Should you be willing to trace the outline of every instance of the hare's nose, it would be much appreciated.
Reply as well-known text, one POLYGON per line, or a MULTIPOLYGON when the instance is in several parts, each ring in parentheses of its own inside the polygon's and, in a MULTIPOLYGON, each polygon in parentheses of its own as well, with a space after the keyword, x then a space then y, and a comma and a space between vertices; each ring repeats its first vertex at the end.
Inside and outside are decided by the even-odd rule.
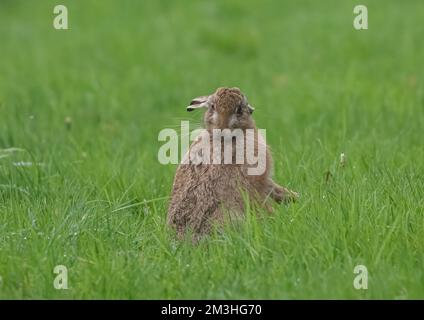
POLYGON ((238 120, 236 114, 232 114, 228 119, 228 128, 233 128, 237 126, 238 120))

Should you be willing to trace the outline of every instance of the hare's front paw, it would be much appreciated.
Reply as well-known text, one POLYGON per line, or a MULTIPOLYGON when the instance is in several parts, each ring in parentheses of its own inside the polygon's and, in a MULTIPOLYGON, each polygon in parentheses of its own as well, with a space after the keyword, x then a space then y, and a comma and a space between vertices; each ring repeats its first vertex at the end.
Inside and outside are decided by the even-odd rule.
POLYGON ((286 189, 285 199, 283 201, 286 203, 292 202, 296 202, 299 199, 300 195, 299 193, 286 189))
POLYGON ((292 191, 286 188, 279 186, 275 186, 273 189, 272 193, 272 197, 276 202, 281 203, 281 202, 285 203, 296 202, 300 196, 297 192, 292 191))

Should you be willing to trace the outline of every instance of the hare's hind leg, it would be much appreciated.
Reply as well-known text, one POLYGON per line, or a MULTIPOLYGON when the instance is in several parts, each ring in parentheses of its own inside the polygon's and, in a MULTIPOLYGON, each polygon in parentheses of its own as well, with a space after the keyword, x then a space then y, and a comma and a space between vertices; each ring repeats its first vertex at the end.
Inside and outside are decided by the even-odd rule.
POLYGON ((296 192, 292 191, 277 184, 274 181, 270 180, 271 184, 271 186, 270 197, 276 201, 278 203, 282 203, 280 202, 287 203, 294 202, 299 198, 299 194, 296 192))

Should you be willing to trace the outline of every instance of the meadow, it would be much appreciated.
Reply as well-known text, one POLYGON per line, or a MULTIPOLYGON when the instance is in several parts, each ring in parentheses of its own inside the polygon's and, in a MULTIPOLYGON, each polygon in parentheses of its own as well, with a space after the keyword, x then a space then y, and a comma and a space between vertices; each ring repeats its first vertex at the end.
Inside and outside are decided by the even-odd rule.
POLYGON ((424 5, 421 0, 402 1, 252 1, 139 1, 1 0, 0 5, 0 299, 424 299, 424 67, 424 5), (275 206, 275 213, 258 219, 254 212, 246 212, 246 221, 238 228, 228 228, 194 246, 189 242, 176 242, 166 224, 167 207, 176 165, 161 165, 156 157, 159 149, 158 132, 165 128, 179 128, 181 120, 189 120, 198 127, 202 112, 187 113, 184 109, 193 97, 211 93, 219 86, 239 86, 256 109, 254 115, 258 127, 267 129, 267 141, 273 151, 276 181, 302 194, 296 204, 275 206), (355 30, 352 26, 354 5, 368 5, 369 30, 355 30), (68 7, 69 30, 53 29, 53 7, 59 3, 68 7), (66 265, 68 272, 68 290, 56 290, 53 285, 56 265, 66 265), (368 271, 368 290, 356 290, 353 285, 356 265, 365 265, 368 271), (340 153, 346 154, 346 163, 340 166, 340 153))

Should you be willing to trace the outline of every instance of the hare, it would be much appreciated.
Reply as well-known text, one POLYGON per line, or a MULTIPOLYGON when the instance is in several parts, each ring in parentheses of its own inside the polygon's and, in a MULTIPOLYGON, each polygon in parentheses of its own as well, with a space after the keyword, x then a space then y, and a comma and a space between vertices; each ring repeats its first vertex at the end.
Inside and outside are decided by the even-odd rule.
POLYGON ((218 88, 214 94, 193 99, 187 109, 189 111, 205 107, 204 122, 205 128, 198 137, 194 140, 176 172, 167 218, 168 224, 176 230, 178 237, 182 238, 189 229, 196 240, 209 233, 214 223, 223 223, 225 213, 241 217, 243 214, 246 201, 244 194, 249 195, 249 200, 264 206, 268 211, 272 211, 268 198, 274 199, 277 203, 295 201, 299 195, 275 183, 271 178, 272 156, 263 138, 259 133, 252 116, 254 109, 248 102, 244 94, 237 88, 218 88), (225 136, 216 137, 215 133, 225 129, 236 130, 243 135, 241 140, 231 136, 230 144, 233 148, 230 157, 230 163, 224 161, 224 149, 220 143, 222 137, 227 141, 225 136), (258 174, 249 174, 249 170, 253 168, 252 164, 246 162, 246 154, 249 144, 253 145, 253 150, 258 160, 264 160, 265 166, 264 170, 258 174), (213 154, 222 162, 204 161, 207 155, 213 154), (238 158, 235 151, 240 145, 245 154, 238 158), (261 147, 266 151, 259 156, 261 147), (254 133, 249 138, 249 130, 254 133))

